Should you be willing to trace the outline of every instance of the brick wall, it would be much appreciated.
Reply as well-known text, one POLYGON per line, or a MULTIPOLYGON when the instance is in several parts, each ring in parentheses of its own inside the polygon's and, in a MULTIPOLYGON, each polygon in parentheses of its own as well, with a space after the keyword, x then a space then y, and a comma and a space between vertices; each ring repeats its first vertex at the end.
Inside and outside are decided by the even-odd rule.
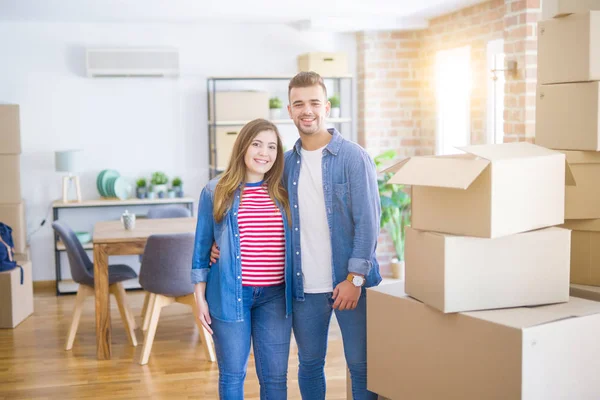
MULTIPOLYGON (((492 0, 431 20, 428 29, 418 31, 366 32, 357 34, 358 112, 358 141, 374 156, 387 149, 395 149, 400 156, 433 154, 435 150, 436 130, 436 114, 434 70, 437 51, 469 45, 471 49, 471 66, 473 74, 471 101, 471 144, 485 143, 487 136, 487 86, 490 75, 487 66, 487 42, 504 37, 506 59, 515 59, 518 64, 518 73, 513 76, 506 76, 505 99, 505 141, 525 140, 533 141, 535 116, 536 54, 537 45, 535 25, 539 17, 539 0, 492 0)), ((383 274, 389 273, 389 261, 394 253, 389 237, 384 231, 379 240, 378 255, 383 274)))

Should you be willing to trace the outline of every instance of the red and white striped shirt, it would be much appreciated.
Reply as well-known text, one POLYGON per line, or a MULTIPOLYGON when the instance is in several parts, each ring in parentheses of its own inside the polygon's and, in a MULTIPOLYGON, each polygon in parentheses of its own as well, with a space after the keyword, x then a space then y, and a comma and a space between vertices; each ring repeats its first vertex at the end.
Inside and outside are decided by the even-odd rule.
POLYGON ((283 217, 273 200, 269 196, 266 186, 260 182, 255 184, 246 184, 243 189, 242 196, 238 212, 238 226, 240 234, 240 242, 242 273, 242 286, 270 286, 284 283, 285 251, 285 241, 283 217))

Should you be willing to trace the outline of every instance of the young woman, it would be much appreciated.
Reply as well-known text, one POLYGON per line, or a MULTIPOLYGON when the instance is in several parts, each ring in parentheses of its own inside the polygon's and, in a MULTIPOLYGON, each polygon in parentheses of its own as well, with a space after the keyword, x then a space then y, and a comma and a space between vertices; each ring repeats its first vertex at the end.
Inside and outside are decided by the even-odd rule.
POLYGON ((291 244, 288 220, 289 206, 286 192, 282 185, 284 155, 281 140, 276 126, 267 120, 257 119, 246 124, 238 134, 227 170, 220 177, 210 181, 201 193, 191 276, 194 283, 200 321, 213 336, 219 369, 219 393, 221 399, 243 400, 243 391, 251 340, 253 345, 261 399, 287 399, 287 374, 291 329, 291 244), (220 259, 210 266, 210 252, 214 241, 220 249, 220 259))

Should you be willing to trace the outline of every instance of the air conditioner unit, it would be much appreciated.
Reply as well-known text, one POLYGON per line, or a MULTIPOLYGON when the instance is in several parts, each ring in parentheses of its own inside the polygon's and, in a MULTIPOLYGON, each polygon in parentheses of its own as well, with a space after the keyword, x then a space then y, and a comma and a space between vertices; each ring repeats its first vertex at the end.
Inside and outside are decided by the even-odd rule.
POLYGON ((179 75, 179 54, 177 49, 169 48, 95 48, 86 50, 86 69, 88 77, 175 77, 179 75))

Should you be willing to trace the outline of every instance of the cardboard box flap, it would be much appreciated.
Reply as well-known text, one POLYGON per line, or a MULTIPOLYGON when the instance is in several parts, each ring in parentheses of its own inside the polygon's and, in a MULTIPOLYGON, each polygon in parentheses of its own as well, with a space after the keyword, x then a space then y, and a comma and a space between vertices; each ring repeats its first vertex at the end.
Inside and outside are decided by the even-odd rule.
POLYGON ((559 152, 525 142, 514 142, 516 143, 511 143, 484 145, 476 145, 460 147, 458 149, 485 159, 492 161, 508 160, 512 159, 534 157, 549 156, 559 154, 559 152))
POLYGON ((413 157, 401 162, 396 173, 388 182, 393 183, 411 185, 463 189, 467 189, 472 183, 490 163, 487 159, 472 159, 445 157, 413 157))
POLYGON ((402 168, 402 166, 411 158, 407 158, 402 160, 399 162, 395 163, 379 172, 379 173, 384 174, 389 172, 391 173, 395 173, 402 168))
POLYGON ((600 163, 600 152, 588 151, 561 151, 566 155, 566 159, 568 163, 572 165, 581 164, 596 164, 600 163))
POLYGON ((564 228, 579 231, 587 231, 600 232, 600 219, 581 219, 579 220, 565 220, 564 224, 559 226, 564 228))
MULTIPOLYGON (((519 158, 551 156, 562 153, 557 151, 525 142, 517 142, 513 143, 498 144, 486 145, 478 145, 459 147, 459 149, 473 155, 492 161, 510 160, 519 158)), ((572 186, 576 185, 575 179, 569 166, 570 160, 565 160, 565 185, 572 186)))
POLYGON ((571 318, 575 318, 600 313, 600 303, 574 297, 570 297, 567 303, 529 307, 511 308, 496 310, 468 312, 462 314, 495 323, 519 329, 528 328, 571 318))

